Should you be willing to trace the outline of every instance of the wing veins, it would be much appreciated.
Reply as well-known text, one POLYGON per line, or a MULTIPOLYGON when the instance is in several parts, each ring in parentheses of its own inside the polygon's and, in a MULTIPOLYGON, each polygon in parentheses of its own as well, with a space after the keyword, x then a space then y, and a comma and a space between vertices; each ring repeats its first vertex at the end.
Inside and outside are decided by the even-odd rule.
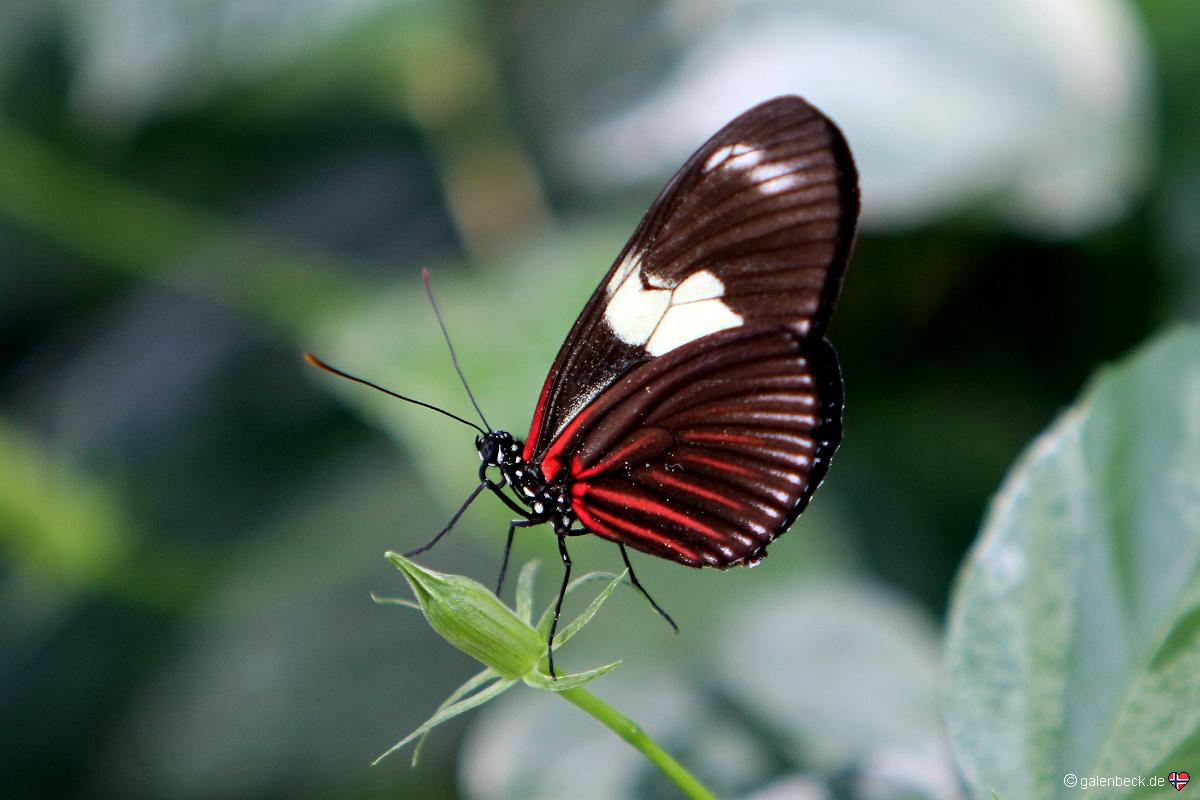
MULTIPOLYGON (((772 209, 751 216, 736 220, 712 232, 706 234, 688 248, 662 265, 654 265, 653 271, 669 274, 678 271, 666 268, 681 261, 694 264, 696 251, 709 242, 736 228, 760 221, 772 216, 780 216, 814 206, 827 204, 834 206, 832 215, 813 217, 802 224, 813 222, 822 222, 840 219, 842 209, 839 204, 829 202, 830 198, 821 198, 772 209)), ((764 232, 748 238, 737 241, 738 246, 781 232, 778 230, 764 232)), ((835 186, 833 182, 821 185, 835 186)), ((774 195, 771 199, 777 198, 783 195, 774 195)))

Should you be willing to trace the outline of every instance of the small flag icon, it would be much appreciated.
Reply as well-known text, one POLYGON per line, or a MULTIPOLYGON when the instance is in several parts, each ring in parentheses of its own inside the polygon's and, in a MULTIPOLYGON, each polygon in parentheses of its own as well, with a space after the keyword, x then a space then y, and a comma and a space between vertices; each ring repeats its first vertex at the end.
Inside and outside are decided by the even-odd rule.
POLYGON ((1180 791, 1190 782, 1190 774, 1187 772, 1170 772, 1168 779, 1169 783, 1178 791, 1180 791))

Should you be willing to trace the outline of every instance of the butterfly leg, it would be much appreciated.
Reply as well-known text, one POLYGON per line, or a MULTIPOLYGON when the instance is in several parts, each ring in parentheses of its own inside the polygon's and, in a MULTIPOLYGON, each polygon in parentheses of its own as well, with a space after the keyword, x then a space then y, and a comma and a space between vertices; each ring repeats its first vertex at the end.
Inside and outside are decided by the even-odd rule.
POLYGON ((558 623, 565 594, 569 581, 572 565, 566 546, 566 538, 565 533, 558 533, 558 546, 564 566, 564 575, 556 603, 553 619, 547 639, 547 647, 549 667, 549 671, 552 678, 556 679, 557 677, 554 665, 553 652, 553 642, 558 623))
POLYGON ((503 491, 504 485, 484 478, 483 486, 491 491, 508 507, 515 513, 528 520, 532 515, 530 511, 520 506, 503 491))
POLYGON ((446 526, 428 542, 424 545, 408 552, 404 553, 405 558, 411 558, 427 551, 433 547, 442 537, 452 529, 461 516, 470 505, 474 501, 487 485, 486 483, 482 483, 474 489, 474 490, 460 508, 452 517, 446 526))
POLYGON ((656 611, 673 629, 675 633, 679 632, 678 626, 667 612, 652 598, 644 587, 637 578, 627 554, 626 546, 622 543, 618 543, 619 548, 633 586, 639 590, 656 611))
POLYGON ((529 520, 523 519, 511 521, 503 554, 503 558, 495 593, 498 598, 500 596, 507 570, 511 548, 514 537, 515 529, 519 527, 523 528, 528 527, 532 524, 529 520))

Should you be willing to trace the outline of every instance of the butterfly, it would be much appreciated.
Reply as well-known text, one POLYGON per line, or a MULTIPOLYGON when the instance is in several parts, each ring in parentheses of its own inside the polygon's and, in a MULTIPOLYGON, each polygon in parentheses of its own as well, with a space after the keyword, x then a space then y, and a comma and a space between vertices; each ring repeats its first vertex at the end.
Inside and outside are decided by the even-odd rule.
MULTIPOLYGON (((446 527, 411 556, 432 548, 484 489, 494 493, 517 517, 509 526, 497 592, 503 583, 515 530, 548 523, 556 537, 564 571, 547 648, 554 675, 552 642, 572 566, 567 538, 590 533, 618 544, 632 583, 674 628, 675 624, 634 575, 627 548, 692 567, 754 566, 765 557, 768 545, 787 530, 820 486, 842 437, 843 383, 836 351, 825 336, 852 250, 859 210, 857 174, 849 148, 836 125, 802 98, 784 95, 756 106, 727 124, 699 148, 667 183, 576 319, 548 372, 525 440, 491 428, 467 386, 467 392, 485 427, 347 374, 305 354, 316 366, 443 413, 478 430, 479 484, 446 527)), ((426 290, 445 333, 425 271, 426 290)))

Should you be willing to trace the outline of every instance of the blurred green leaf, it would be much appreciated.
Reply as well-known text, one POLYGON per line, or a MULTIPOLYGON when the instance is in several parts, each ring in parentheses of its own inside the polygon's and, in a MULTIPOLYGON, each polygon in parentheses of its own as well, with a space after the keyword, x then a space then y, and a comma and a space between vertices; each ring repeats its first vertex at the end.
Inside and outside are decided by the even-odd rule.
POLYGON ((337 311, 369 288, 350 279, 353 261, 321 253, 282 238, 257 232, 228 219, 127 184, 79 160, 72 159, 49 144, 0 122, 0 211, 71 251, 135 276, 161 282, 202 297, 216 300, 287 333, 303 332, 312 320, 337 311))
MULTIPOLYGON (((464 796, 477 800, 500 800, 568 798, 572 800, 604 800, 647 797, 649 787, 660 791, 659 797, 678 797, 634 750, 573 707, 542 692, 512 692, 473 718, 460 762, 460 778, 464 796), (547 748, 547 735, 552 733, 553 747, 547 748)), ((724 797, 725 781, 711 779, 725 770, 740 768, 744 762, 728 757, 738 751, 727 743, 739 734, 713 720, 708 702, 691 685, 657 663, 651 668, 627 674, 627 667, 613 672, 596 688, 596 694, 617 707, 636 711, 638 721, 656 739, 703 773, 697 776, 724 797), (703 756, 690 750, 689 734, 704 738, 709 749, 703 756), (720 752, 723 757, 715 760, 711 754, 720 752)), ((751 747, 746 747, 752 763, 756 759, 751 747)))
POLYGON ((795 587, 773 587, 743 597, 718 628, 726 633, 711 642, 714 682, 772 736, 771 745, 797 763, 831 776, 848 771, 872 775, 888 787, 888 795, 906 790, 924 798, 954 796, 952 760, 938 711, 939 631, 929 614, 907 597, 860 579, 824 577, 795 587), (769 669, 755 668, 760 664, 775 665, 769 669))
MULTIPOLYGON (((547 371, 572 321, 621 245, 620 232, 609 226, 595 225, 545 237, 515 249, 505 257, 483 262, 471 271, 433 269, 432 285, 467 378, 490 424, 523 439, 547 371)), ((418 276, 414 274, 388 291, 376 292, 359 303, 343 306, 327 318, 306 347, 334 365, 402 393, 442 407, 469 419, 475 417, 455 371, 418 276)), ((391 434, 416 450, 416 464, 444 503, 457 505, 469 493, 479 463, 471 431, 431 413, 345 381, 314 373, 312 378, 323 382, 391 434)))
POLYGON ((1140 22, 1126 2, 1047 4, 1026 0, 981 6, 918 0, 898 4, 859 0, 748 4, 734 0, 678 5, 670 36, 684 38, 688 49, 670 76, 649 83, 638 101, 584 132, 570 131, 562 148, 570 151, 579 178, 604 188, 665 174, 721 124, 763 99, 800 92, 832 117, 847 134, 860 170, 865 227, 870 230, 904 230, 928 224, 968 205, 983 206, 1002 221, 1036 234, 1070 238, 1123 218, 1145 182, 1151 160, 1153 73, 1140 22))
MULTIPOLYGON (((792 787, 804 784, 812 796, 869 797, 958 798, 959 789, 937 706, 938 631, 927 613, 903 597, 859 580, 826 578, 809 586, 748 589, 731 598, 707 627, 713 634, 693 657, 672 660, 656 651, 639 651, 631 664, 606 679, 598 691, 617 706, 635 708, 655 737, 699 770, 698 776, 723 797, 791 797, 792 787)), ((569 797, 582 799, 667 797, 636 754, 532 693, 512 695, 483 712, 473 725, 463 761, 463 780, 471 796, 480 800, 569 797), (559 745, 550 759, 536 731, 558 732, 559 745), (583 786, 577 778, 584 771, 593 777, 583 786)), ((685 622, 683 640, 705 632, 685 622)), ((672 639, 657 618, 653 624, 659 639, 672 639)))
MULTIPOLYGON (((383 448, 349 449, 342 458, 328 459, 293 485, 269 518, 239 529, 239 541, 222 548, 219 543, 162 566, 160 554, 170 540, 161 534, 150 541, 151 564, 143 554, 129 565, 148 574, 138 582, 161 592, 181 582, 193 587, 189 599, 163 614, 143 614, 156 641, 169 638, 167 658, 152 659, 137 681, 113 672, 112 685, 128 686, 129 695, 116 710, 116 718, 92 740, 98 795, 127 798, 262 797, 283 783, 313 797, 346 796, 350 785, 361 795, 409 798, 451 797, 432 788, 447 770, 449 736, 426 744, 420 770, 398 785, 392 772, 366 769, 366 760, 426 719, 442 698, 468 677, 472 663, 450 648, 433 647, 425 620, 407 609, 381 608, 366 600, 369 590, 392 586, 397 575, 378 556, 397 530, 436 522, 425 517, 417 484, 383 448), (164 617, 177 625, 167 637, 153 622, 164 617)), ((89 629, 96 625, 92 616, 74 630, 89 629)))
POLYGON ((326 57, 347 39, 402 21, 412 22, 412 11, 428 8, 429 3, 386 0, 314 0, 300 4, 273 0, 248 4, 237 0, 190 0, 163 4, 154 0, 96 0, 86 3, 67 3, 61 8, 76 70, 73 92, 74 109, 90 126, 124 127, 157 115, 193 106, 209 98, 326 57))
POLYGON ((0 418, 0 526, 0 543, 18 566, 35 570, 40 575, 68 585, 89 584, 101 579, 116 565, 127 558, 132 548, 133 528, 120 503, 101 482, 74 469, 50 451, 35 437, 0 418))
POLYGON ((1117 366, 1104 370, 1083 398, 1036 441, 1010 474, 960 575, 950 619, 946 661, 945 710, 961 767, 975 794, 1034 798, 1071 794, 1062 784, 1063 775, 1164 775, 1200 761, 1200 443, 1200 328, 1190 326, 1161 337, 1117 366))

